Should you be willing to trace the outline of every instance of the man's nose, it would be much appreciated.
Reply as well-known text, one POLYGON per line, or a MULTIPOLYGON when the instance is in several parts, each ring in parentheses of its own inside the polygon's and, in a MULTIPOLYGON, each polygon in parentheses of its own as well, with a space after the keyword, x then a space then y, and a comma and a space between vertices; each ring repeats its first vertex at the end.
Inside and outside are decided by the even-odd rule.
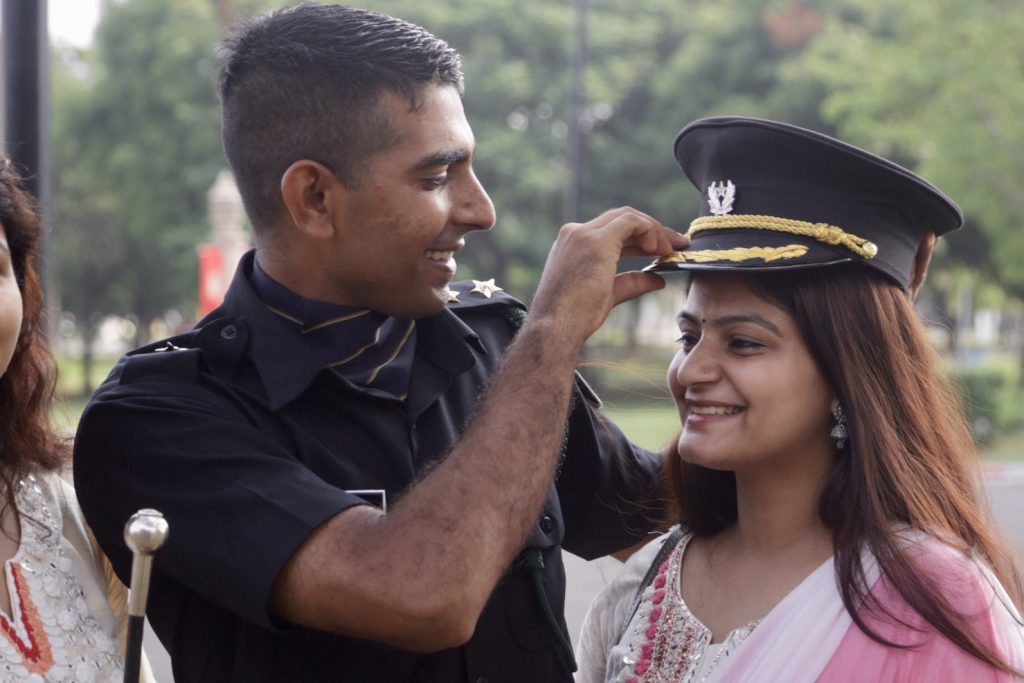
POLYGON ((457 212, 456 221, 468 230, 488 230, 495 224, 496 216, 494 205, 486 191, 474 173, 470 171, 464 194, 458 198, 459 204, 456 208, 457 212))

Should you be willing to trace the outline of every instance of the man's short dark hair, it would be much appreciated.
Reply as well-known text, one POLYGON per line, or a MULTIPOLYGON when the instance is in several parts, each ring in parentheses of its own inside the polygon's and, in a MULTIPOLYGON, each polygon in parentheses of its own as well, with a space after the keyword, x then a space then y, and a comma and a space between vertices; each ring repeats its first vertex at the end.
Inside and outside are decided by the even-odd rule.
POLYGON ((429 85, 452 86, 462 93, 463 79, 459 55, 443 41, 418 26, 387 15, 347 6, 306 4, 273 12, 240 24, 221 44, 222 65, 219 83, 223 114, 222 129, 224 147, 256 234, 266 231, 279 219, 282 209, 280 178, 292 163, 305 158, 327 165, 348 187, 356 187, 370 157, 396 143, 396 134, 377 105, 386 90, 407 98, 412 110, 418 108, 423 90, 429 85))

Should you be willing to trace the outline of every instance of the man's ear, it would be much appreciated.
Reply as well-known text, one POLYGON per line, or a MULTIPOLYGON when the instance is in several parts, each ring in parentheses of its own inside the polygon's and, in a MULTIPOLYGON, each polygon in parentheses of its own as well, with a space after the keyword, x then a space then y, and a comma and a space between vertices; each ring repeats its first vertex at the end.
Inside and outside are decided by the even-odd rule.
POLYGON ((344 187, 331 170, 316 161, 305 159, 293 162, 281 177, 281 191, 285 208, 294 226, 312 239, 327 239, 333 236, 335 229, 334 214, 339 208, 338 200, 345 191, 344 187))
POLYGON ((937 236, 932 230, 925 233, 915 256, 914 263, 909 289, 911 300, 915 299, 921 287, 925 280, 934 248, 937 242, 937 236))

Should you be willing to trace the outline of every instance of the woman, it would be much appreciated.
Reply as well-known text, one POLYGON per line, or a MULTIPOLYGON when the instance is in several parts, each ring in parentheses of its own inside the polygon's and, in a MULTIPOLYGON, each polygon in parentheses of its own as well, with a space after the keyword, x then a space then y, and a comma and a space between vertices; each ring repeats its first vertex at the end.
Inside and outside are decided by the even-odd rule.
POLYGON ((689 179, 706 197, 690 230, 691 246, 651 268, 692 272, 686 305, 679 315, 680 347, 667 373, 684 427, 666 460, 666 476, 679 528, 649 544, 629 560, 622 575, 597 597, 580 635, 578 681, 1003 681, 1024 670, 1024 632, 1020 616, 1021 582, 1008 553, 981 510, 976 453, 952 388, 943 378, 911 305, 911 295, 923 278, 935 236, 961 226, 960 209, 934 187, 892 163, 817 133, 767 120, 723 118, 697 121, 680 132, 674 151, 689 179))
POLYGON ((68 448, 49 426, 49 410, 55 386, 54 365, 43 335, 43 294, 37 267, 40 225, 8 159, 0 159, 0 416, 0 552, 5 580, 0 582, 0 681, 121 681, 122 657, 118 644, 118 623, 111 605, 119 612, 122 630, 126 620, 125 589, 109 571, 103 573, 105 559, 95 548, 70 486, 58 475, 68 448))

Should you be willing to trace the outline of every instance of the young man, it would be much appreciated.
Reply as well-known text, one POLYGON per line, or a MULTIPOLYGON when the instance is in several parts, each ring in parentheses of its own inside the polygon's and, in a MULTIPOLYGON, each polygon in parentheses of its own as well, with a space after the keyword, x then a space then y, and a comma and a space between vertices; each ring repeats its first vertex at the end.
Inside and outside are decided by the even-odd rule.
POLYGON ((161 509, 171 525, 170 539, 156 558, 149 617, 172 656, 176 681, 569 681, 573 666, 563 619, 564 576, 559 547, 591 558, 629 546, 651 526, 650 510, 634 504, 653 497, 658 466, 653 456, 634 447, 596 412, 596 399, 573 374, 580 347, 616 303, 663 286, 655 275, 614 273, 621 254, 665 255, 687 243, 681 236, 633 208, 611 210, 591 222, 564 226, 553 248, 527 320, 520 304, 485 282, 450 285, 465 234, 494 224, 494 207, 472 171, 474 137, 462 111, 460 58, 447 45, 418 27, 383 15, 340 6, 306 5, 269 14, 244 26, 225 44, 221 86, 224 145, 256 234, 257 249, 243 258, 225 302, 191 332, 138 350, 122 360, 91 402, 76 437, 75 480, 86 516, 123 579, 130 561, 120 537, 125 519, 140 506, 161 509))

